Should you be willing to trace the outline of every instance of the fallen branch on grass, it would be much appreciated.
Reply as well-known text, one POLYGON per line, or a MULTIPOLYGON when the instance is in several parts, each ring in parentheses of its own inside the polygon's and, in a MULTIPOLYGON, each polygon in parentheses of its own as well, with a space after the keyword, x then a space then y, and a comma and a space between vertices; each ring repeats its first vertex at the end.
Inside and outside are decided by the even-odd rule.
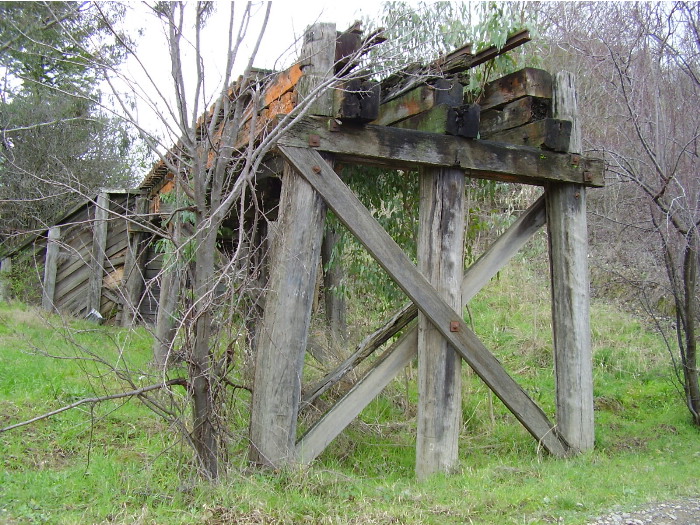
POLYGON ((106 401, 142 395, 148 392, 175 385, 187 387, 187 383, 184 377, 167 381, 162 383, 151 385, 127 392, 83 399, 71 404, 50 412, 41 415, 26 421, 14 424, 0 429, 0 433, 31 424, 85 404, 89 403, 94 404, 106 401))

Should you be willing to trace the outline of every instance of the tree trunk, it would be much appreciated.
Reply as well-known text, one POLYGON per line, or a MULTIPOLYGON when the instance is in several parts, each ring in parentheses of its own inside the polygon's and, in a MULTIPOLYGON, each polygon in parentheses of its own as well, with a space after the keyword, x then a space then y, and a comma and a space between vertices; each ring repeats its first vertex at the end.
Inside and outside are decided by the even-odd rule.
POLYGON ((207 478, 216 479, 218 475, 218 439, 215 426, 215 402, 212 386, 215 380, 210 345, 212 317, 211 298, 215 266, 214 261, 216 250, 216 237, 217 229, 203 226, 200 219, 197 229, 197 256, 195 268, 194 302, 195 328, 194 347, 188 361, 193 407, 193 422, 192 441, 199 460, 201 469, 207 478))
POLYGON ((697 313, 696 309, 697 269, 698 260, 693 237, 691 238, 685 252, 683 274, 684 298, 684 312, 685 350, 682 363, 685 382, 685 390, 687 405, 690 411, 695 425, 700 426, 700 387, 698 370, 697 353, 696 327, 697 313))

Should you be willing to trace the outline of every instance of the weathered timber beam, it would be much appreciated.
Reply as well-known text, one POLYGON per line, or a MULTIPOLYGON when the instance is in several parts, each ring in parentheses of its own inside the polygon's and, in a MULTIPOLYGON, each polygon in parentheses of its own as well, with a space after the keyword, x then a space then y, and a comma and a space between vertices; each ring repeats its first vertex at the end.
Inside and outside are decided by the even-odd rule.
MULTIPOLYGON (((594 448, 593 365, 591 344, 589 291, 586 201, 586 189, 574 184, 549 184, 546 189, 552 296, 552 319, 556 390, 557 426, 575 451, 582 452, 594 448)), ((553 105, 553 112, 556 117, 570 119, 575 124, 570 146, 571 153, 580 153, 582 148, 574 76, 567 72, 561 72, 556 75, 553 105)))
POLYGON ((101 192, 97 199, 94 213, 92 247, 91 270, 86 306, 86 311, 89 315, 92 310, 100 313, 103 284, 105 257, 108 229, 108 219, 110 202, 107 192, 101 192))
POLYGON ((459 107, 451 107, 445 104, 441 104, 429 110, 394 124, 396 128, 453 135, 468 138, 477 138, 479 135, 480 107, 476 104, 467 105, 459 107))
MULTIPOLYGON (((300 463, 309 463, 319 455, 331 441, 345 429, 360 413, 417 354, 417 327, 413 326, 401 338, 382 354, 380 360, 369 369, 357 383, 302 436, 297 444, 297 456, 300 463)), ((461 290, 463 304, 467 304, 508 262, 546 222, 545 197, 541 197, 532 205, 514 222, 464 274, 461 290)), ((377 331, 387 333, 383 329, 391 325, 395 318, 414 319, 417 315, 417 309, 413 303, 410 303, 392 317, 392 321, 377 331)), ((336 378, 342 377, 344 373, 336 374, 328 374, 336 378)), ((342 368, 338 367, 337 372, 341 372, 342 368)))
POLYGON ((281 146, 279 150, 301 175, 312 185, 338 217, 439 331, 542 446, 553 455, 566 456, 569 448, 559 437, 554 426, 541 409, 508 374, 499 362, 468 327, 461 314, 454 311, 441 297, 396 243, 383 229, 350 189, 343 183, 335 172, 316 151, 310 149, 281 146))
POLYGON ((492 134, 489 138, 489 140, 511 144, 529 146, 559 152, 567 152, 569 148, 569 144, 572 131, 572 125, 571 121, 547 118, 542 120, 536 121, 513 129, 492 134))
POLYGON ((0 257, 0 301, 8 301, 11 299, 11 295, 9 287, 9 281, 7 277, 11 271, 12 267, 12 261, 11 257, 0 257))
POLYGON ((276 101, 280 99, 286 94, 292 91, 303 74, 300 64, 297 63, 291 66, 291 67, 272 78, 265 88, 263 96, 261 98, 261 106, 257 109, 261 110, 266 108, 276 101))
POLYGON ((385 126, 390 125, 428 110, 438 105, 443 104, 453 107, 461 106, 463 102, 463 86, 458 82, 445 79, 439 79, 430 84, 423 84, 381 105, 379 109, 379 116, 371 123, 385 126))
POLYGON ((513 101, 526 96, 531 96, 552 99, 552 79, 551 74, 543 70, 532 68, 525 68, 521 70, 505 76, 487 84, 482 95, 478 101, 483 110, 500 107, 513 101))
POLYGON ((378 83, 360 79, 352 79, 352 80, 341 82, 334 90, 334 115, 339 118, 352 120, 362 122, 368 122, 377 118, 379 114, 380 92, 380 87, 378 83))
POLYGON ((506 42, 502 47, 492 46, 477 53, 471 58, 467 67, 472 68, 495 58, 530 41, 531 40, 529 30, 525 29, 515 33, 507 38, 506 42))
MULTIPOLYGON (((458 464, 458 444, 462 421, 462 359, 427 316, 421 313, 418 317, 418 389, 416 455, 416 474, 419 481, 439 472, 452 473, 458 464)), ((460 290, 464 272, 465 178, 462 172, 456 169, 423 168, 419 178, 419 223, 417 245, 417 260, 420 271, 448 305, 461 316, 463 309, 460 290)))
POLYGON ((503 54, 526 43, 530 40, 529 30, 522 30, 510 36, 502 48, 492 46, 479 52, 475 55, 471 55, 471 45, 468 44, 438 59, 427 66, 415 63, 386 79, 382 84, 383 99, 387 101, 400 96, 429 78, 439 78, 446 74, 452 74, 461 73, 503 54))
POLYGON ((373 125, 357 126, 346 124, 335 127, 336 131, 329 130, 327 119, 308 118, 302 121, 279 140, 281 146, 308 147, 312 138, 315 150, 334 154, 338 160, 349 163, 371 164, 401 168, 414 168, 418 166, 452 167, 464 170, 469 177, 480 178, 527 184, 542 185, 548 182, 573 182, 587 186, 599 187, 603 185, 603 165, 602 161, 526 147, 409 130, 373 125))
POLYGON ((46 249, 43 285, 42 290, 42 309, 49 311, 55 311, 54 297, 56 285, 56 276, 60 252, 61 226, 54 226, 48 230, 48 236, 46 244, 46 249))
POLYGON ((482 112, 480 116, 480 137, 487 140, 492 134, 518 127, 550 116, 551 108, 551 101, 547 99, 532 97, 524 97, 503 106, 502 109, 490 109, 482 112))

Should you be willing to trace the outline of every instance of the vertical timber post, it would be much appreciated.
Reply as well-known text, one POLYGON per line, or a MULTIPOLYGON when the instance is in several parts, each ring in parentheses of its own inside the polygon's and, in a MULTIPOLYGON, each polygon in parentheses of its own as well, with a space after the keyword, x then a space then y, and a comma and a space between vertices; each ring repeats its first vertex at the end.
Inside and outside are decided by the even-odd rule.
POLYGON ((343 270, 338 261, 333 261, 333 249, 340 239, 340 234, 327 226, 323 238, 321 255, 323 271, 324 299, 325 312, 331 335, 334 340, 335 344, 343 344, 347 342, 347 325, 345 297, 339 292, 339 288, 342 284, 343 270))
MULTIPOLYGON (((416 474, 420 481, 435 473, 455 471, 458 463, 458 440, 461 427, 461 358, 423 314, 419 314, 418 357, 418 378, 419 398, 417 420, 416 474)), ((461 171, 452 169, 424 169, 420 176, 420 220, 418 246, 418 261, 421 272, 455 310, 455 319, 462 317, 461 285, 463 276, 464 236, 465 219, 464 208, 465 174, 461 171)))
MULTIPOLYGON (((556 387, 557 428, 559 433, 571 447, 573 451, 582 452, 594 448, 594 438, 592 358, 589 311, 589 290, 587 256, 586 192, 584 186, 575 184, 552 184, 546 188, 548 230, 549 236, 556 387)), ((573 74, 566 72, 561 72, 556 75, 553 98, 553 117, 560 119, 571 120, 573 125, 569 151, 573 154, 580 154, 582 149, 573 74)))
POLYGON ((310 185, 288 165, 285 164, 278 229, 273 246, 272 262, 262 324, 257 336, 257 349, 250 429, 251 446, 249 458, 253 463, 276 467, 295 462, 296 423, 301 394, 301 381, 320 253, 326 209, 325 203, 310 185))
MULTIPOLYGON (((326 204, 317 192, 286 162, 283 175, 278 226, 272 249, 270 273, 262 323, 257 335, 257 352, 251 414, 249 460, 256 464, 277 467, 296 462, 296 426, 301 396, 301 380, 317 277, 326 211, 326 204)), ((331 89, 318 91, 319 86, 333 79, 336 42, 335 24, 317 23, 306 29, 300 60, 303 73, 297 86, 298 104, 310 103, 309 114, 331 116, 333 96, 331 89)))
POLYGON ((134 208, 136 222, 127 222, 127 252, 124 267, 124 301, 122 307, 122 314, 121 323, 123 327, 131 327, 138 318, 139 304, 145 283, 144 270, 144 262, 146 247, 144 243, 145 234, 138 221, 147 213, 148 202, 145 196, 137 196, 134 208))
POLYGON ((104 270, 105 254, 107 239, 109 204, 108 196, 106 192, 101 192, 97 198, 93 226, 91 273, 89 282, 88 295, 86 307, 86 313, 89 314, 93 310, 99 313, 101 304, 104 270))
POLYGON ((58 264, 60 234, 60 226, 55 226, 49 229, 48 234, 45 261, 42 300, 42 309, 48 311, 55 311, 54 300, 54 295, 56 283, 56 276, 58 264))
POLYGON ((167 253, 162 254, 164 263, 161 272, 161 281, 156 320, 155 334, 153 350, 155 365, 159 368, 167 368, 173 342, 177 332, 177 307, 183 279, 182 263, 179 252, 182 236, 180 221, 171 221, 174 249, 168 260, 167 253))
POLYGON ((11 271, 12 265, 12 261, 11 257, 7 257, 0 260, 0 301, 8 301, 11 299, 11 295, 10 284, 7 280, 11 271))

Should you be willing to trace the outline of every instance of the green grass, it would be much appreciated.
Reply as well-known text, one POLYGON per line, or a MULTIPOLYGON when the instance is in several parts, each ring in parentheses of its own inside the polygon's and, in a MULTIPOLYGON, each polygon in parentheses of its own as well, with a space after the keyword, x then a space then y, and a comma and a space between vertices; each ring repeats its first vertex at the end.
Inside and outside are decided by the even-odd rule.
MULTIPOLYGON (((674 385, 661 340, 639 320, 604 303, 592 305, 596 410, 596 450, 569 460, 550 459, 476 377, 465 375, 459 473, 419 483, 415 481, 415 370, 411 368, 389 386, 310 468, 273 472, 250 470, 245 463, 245 409, 240 407, 232 423, 229 468, 217 484, 203 483, 195 477, 189 450, 181 444, 176 431, 135 400, 102 403, 92 410, 87 406, 0 435, 0 523, 465 523, 504 524, 555 523, 580 524, 614 506, 626 508, 652 501, 699 494, 700 432, 690 425, 690 419, 674 385)), ((94 362, 50 358, 37 351, 65 357, 75 355, 75 344, 104 358, 116 368, 146 369, 149 359, 149 334, 77 322, 66 326, 53 316, 48 323, 31 308, 0 304, 0 426, 10 425, 85 397, 126 388, 94 362)), ((554 403, 547 274, 516 263, 474 300, 469 309, 477 334, 551 417, 554 403)), ((248 400, 241 392, 240 405, 248 400)))

